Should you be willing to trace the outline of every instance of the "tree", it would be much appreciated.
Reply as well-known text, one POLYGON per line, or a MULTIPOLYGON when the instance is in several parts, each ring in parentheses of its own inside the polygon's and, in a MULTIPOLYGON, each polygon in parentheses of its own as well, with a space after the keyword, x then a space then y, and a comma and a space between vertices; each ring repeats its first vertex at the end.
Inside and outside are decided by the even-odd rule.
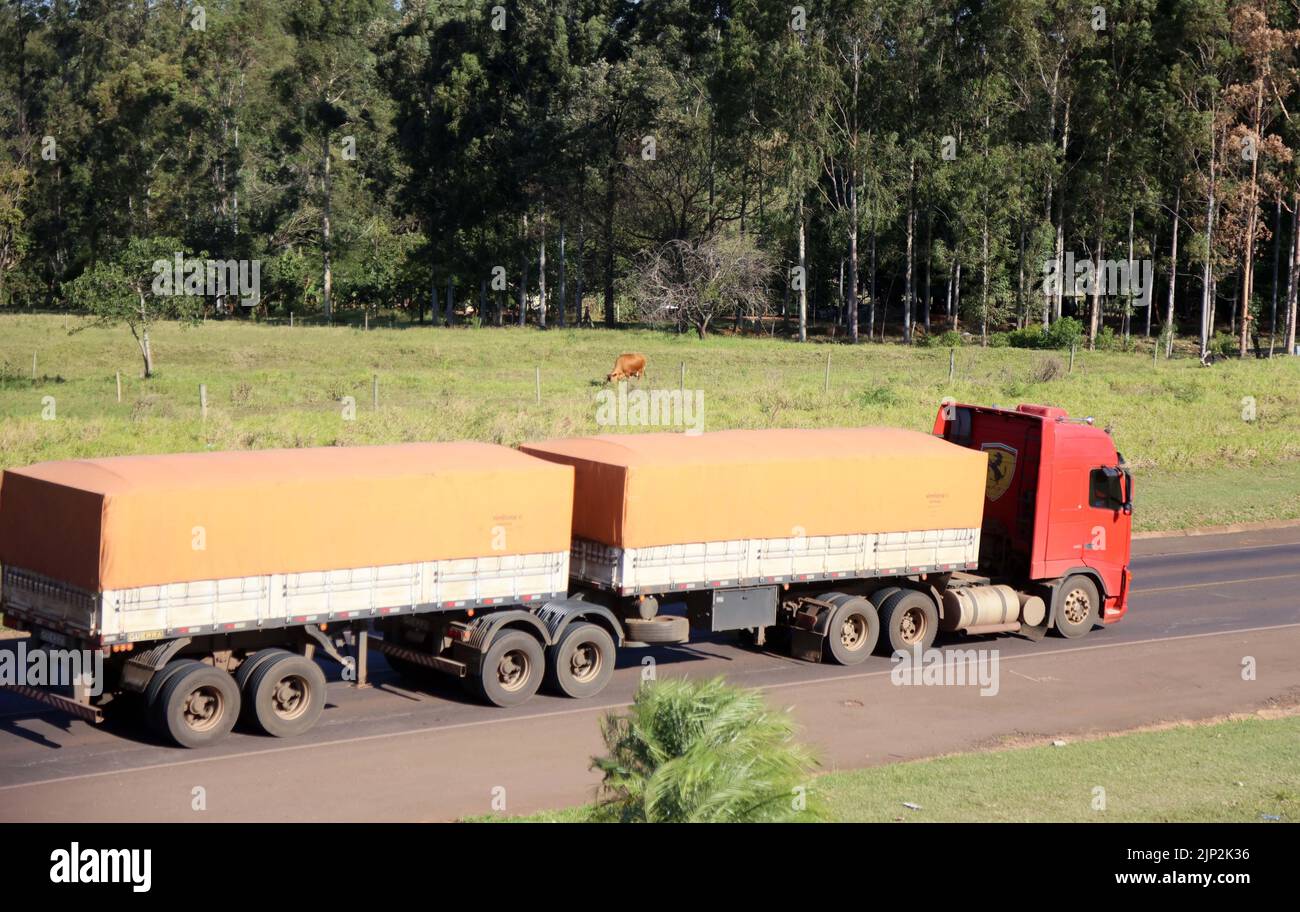
POLYGON ((197 323, 202 314, 202 287, 184 282, 175 284, 174 264, 187 256, 179 239, 166 237, 132 238, 116 256, 102 259, 70 284, 68 294, 73 304, 85 308, 95 317, 94 325, 110 326, 125 323, 136 341, 143 363, 143 376, 148 379, 155 372, 149 329, 160 319, 174 319, 186 323, 197 323))
POLYGON ((760 692, 736 688, 718 678, 708 681, 664 680, 641 687, 627 716, 608 715, 601 726, 608 755, 593 759, 593 768, 603 773, 598 817, 623 822, 770 822, 818 819, 824 814, 818 802, 809 796, 809 782, 815 763, 812 754, 793 740, 794 724, 787 713, 768 709, 760 692))
POLYGON ((634 281, 635 308, 640 317, 650 324, 693 327, 701 339, 705 338, 711 323, 724 313, 737 313, 751 317, 761 316, 768 311, 768 282, 772 269, 767 257, 750 238, 734 234, 722 233, 700 241, 675 240, 643 254, 634 281))
MULTIPOLYGON (((307 160, 317 162, 314 177, 320 228, 319 233, 322 262, 322 307, 327 320, 332 316, 334 227, 333 222, 334 179, 333 160, 341 151, 346 158, 355 158, 355 135, 347 149, 335 149, 335 139, 369 116, 368 105, 376 93, 373 46, 378 39, 371 30, 381 21, 384 7, 381 0, 301 0, 293 6, 289 18, 290 30, 297 40, 292 59, 279 80, 291 120, 287 122, 289 147, 304 152, 307 160)), ((304 168, 302 174, 305 182, 311 170, 304 168)))

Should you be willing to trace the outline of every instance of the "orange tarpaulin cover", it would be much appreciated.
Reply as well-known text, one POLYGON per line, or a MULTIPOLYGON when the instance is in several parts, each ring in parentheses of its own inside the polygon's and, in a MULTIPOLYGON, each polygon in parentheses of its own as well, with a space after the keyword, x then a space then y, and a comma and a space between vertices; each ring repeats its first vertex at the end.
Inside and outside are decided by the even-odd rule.
POLYGON ((522 451, 575 468, 574 535, 623 548, 725 540, 980 527, 988 456, 925 434, 893 428, 848 429, 739 430, 690 435, 675 433, 608 435, 527 443, 522 451))
POLYGON ((50 462, 5 471, 0 481, 0 563, 20 567, 93 591, 177 582, 487 556, 567 551, 573 490, 572 471, 498 445, 468 442, 135 456, 50 462))

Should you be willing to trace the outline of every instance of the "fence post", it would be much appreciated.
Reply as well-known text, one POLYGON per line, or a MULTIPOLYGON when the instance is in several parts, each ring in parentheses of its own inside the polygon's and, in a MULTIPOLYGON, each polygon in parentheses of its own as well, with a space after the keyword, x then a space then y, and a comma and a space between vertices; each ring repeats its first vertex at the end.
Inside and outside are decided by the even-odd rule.
POLYGON ((535 395, 536 401, 539 405, 541 402, 540 371, 540 365, 535 367, 535 395))
POLYGON ((950 360, 948 378, 949 383, 953 382, 955 375, 955 348, 950 348, 950 360))
POLYGON ((680 373, 679 382, 679 390, 684 393, 685 385, 685 365, 684 361, 679 363, 679 369, 680 373))
POLYGON ((208 408, 206 384, 200 384, 199 389, 199 394, 201 414, 201 419, 206 420, 208 408))
POLYGON ((1075 357, 1076 343, 1072 343, 1071 346, 1070 353, 1069 368, 1068 372, 1071 373, 1073 372, 1075 357))
POLYGON ((32 379, 34 382, 37 378, 37 353, 38 352, 34 351, 32 361, 32 379))
POLYGON ((122 399, 121 380, 121 375, 120 370, 116 372, 116 390, 117 402, 121 403, 122 399))
POLYGON ((372 375, 372 405, 374 409, 378 410, 379 388, 379 382, 378 375, 372 375))
POLYGON ((825 370, 824 385, 824 392, 829 393, 831 368, 831 353, 829 350, 827 353, 825 370))

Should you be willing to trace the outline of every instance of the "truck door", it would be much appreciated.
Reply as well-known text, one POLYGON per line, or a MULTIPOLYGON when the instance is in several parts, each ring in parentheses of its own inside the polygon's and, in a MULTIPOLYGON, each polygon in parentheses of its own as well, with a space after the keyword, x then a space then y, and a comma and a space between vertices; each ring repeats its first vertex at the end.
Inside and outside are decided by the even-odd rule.
POLYGON ((1113 574, 1123 570, 1129 553, 1131 529, 1132 491, 1131 477, 1122 464, 1093 466, 1088 472, 1087 515, 1091 525, 1083 552, 1084 564, 1100 571, 1110 587, 1113 574))

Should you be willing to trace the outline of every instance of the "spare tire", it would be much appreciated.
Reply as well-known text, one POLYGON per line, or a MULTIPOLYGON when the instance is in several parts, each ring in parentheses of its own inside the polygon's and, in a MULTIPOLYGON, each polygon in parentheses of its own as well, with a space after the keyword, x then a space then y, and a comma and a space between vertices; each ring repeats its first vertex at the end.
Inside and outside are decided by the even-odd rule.
POLYGON ((659 615, 648 620, 629 618, 624 621, 627 639, 638 642, 650 644, 665 644, 685 642, 689 637, 689 622, 686 617, 669 615, 659 615))

